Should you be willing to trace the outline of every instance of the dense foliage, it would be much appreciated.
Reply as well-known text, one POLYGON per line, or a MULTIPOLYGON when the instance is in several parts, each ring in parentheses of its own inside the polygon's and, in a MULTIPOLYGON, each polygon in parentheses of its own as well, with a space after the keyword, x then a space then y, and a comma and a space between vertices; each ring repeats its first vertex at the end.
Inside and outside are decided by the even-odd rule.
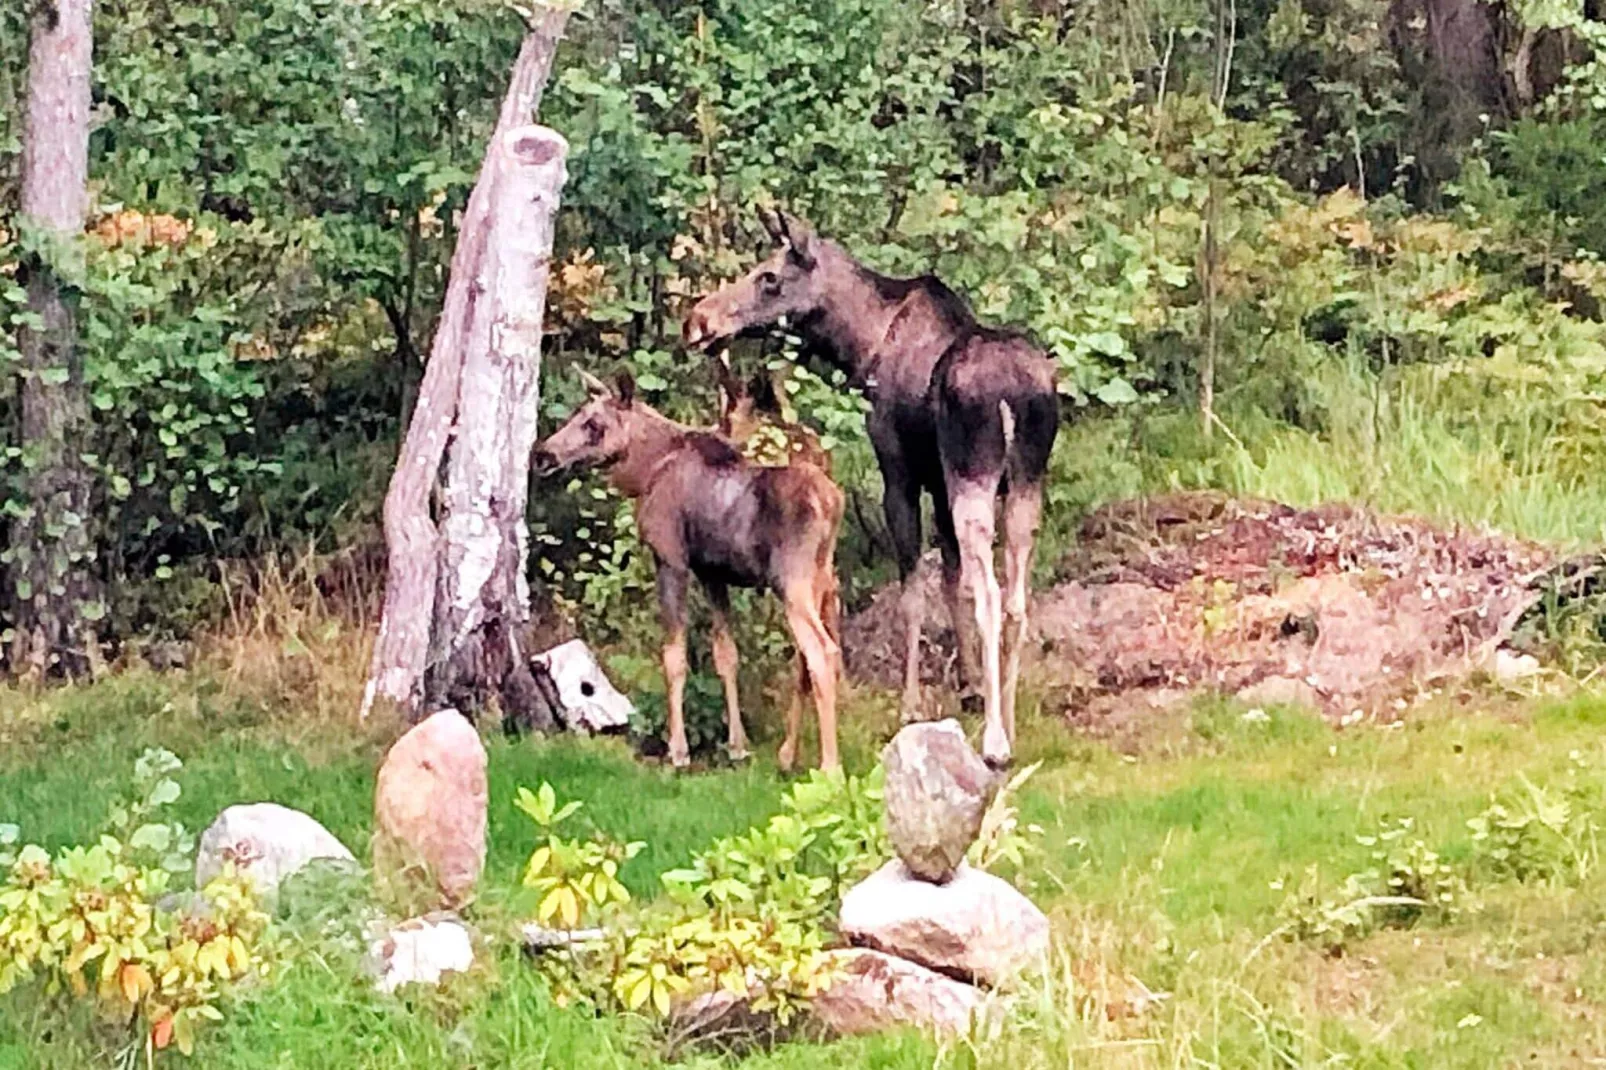
MULTIPOLYGON (((1248 411, 1318 435, 1364 411, 1377 434, 1388 399, 1431 384, 1453 434, 1489 435, 1508 424, 1573 443, 1558 478, 1586 477, 1598 458, 1603 341, 1599 150, 1606 81, 1594 50, 1606 26, 1564 0, 1492 6, 1441 0, 1254 0, 1248 3, 895 3, 890 0, 596 0, 575 18, 542 114, 573 143, 550 320, 550 359, 632 367, 651 401, 688 420, 712 418, 711 382, 672 342, 683 304, 747 262, 760 243, 751 205, 781 200, 884 271, 938 271, 991 319, 1028 327, 1061 363, 1068 409, 1155 413, 1196 404, 1208 365, 1225 434, 1248 411), (1426 28, 1452 7, 1468 15, 1450 41, 1426 28)), ((326 546, 367 541, 440 301, 455 230, 522 27, 517 14, 488 0, 187 0, 98 2, 92 166, 97 202, 80 296, 96 429, 98 565, 111 581, 153 579, 314 538, 326 546)), ((623 635, 634 631, 647 582, 625 508, 589 485, 534 498, 541 573, 557 594, 623 635)), ((881 538, 858 400, 803 369, 788 371, 791 404, 823 432, 855 501, 841 556, 853 589, 881 538)), ((15 272, 29 254, 14 217, 26 24, 15 4, 0 16, 0 309, 13 327, 22 313, 15 272)), ((1082 458, 1061 455, 1051 503, 1050 532, 1089 500, 1082 458)), ((156 612, 117 582, 116 625, 124 630, 182 626, 170 603, 156 612)), ((546 406, 564 412, 576 388, 554 374, 546 406)), ((0 393, 0 421, 15 437, 14 389, 0 393)), ((14 447, 6 455, 15 486, 27 469, 14 447)), ((774 343, 741 360, 777 360, 774 343)))

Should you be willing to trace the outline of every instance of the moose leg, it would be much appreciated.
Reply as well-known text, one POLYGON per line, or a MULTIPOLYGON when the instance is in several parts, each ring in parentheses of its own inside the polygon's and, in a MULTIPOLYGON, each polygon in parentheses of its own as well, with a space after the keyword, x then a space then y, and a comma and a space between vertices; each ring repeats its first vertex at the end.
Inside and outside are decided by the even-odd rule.
POLYGON ((831 771, 840 767, 836 734, 836 680, 834 669, 838 655, 838 644, 828 633, 819 613, 819 594, 813 581, 805 580, 792 585, 784 594, 788 626, 808 674, 819 723, 821 769, 831 771))
POLYGON ((660 564, 657 574, 657 587, 661 614, 666 635, 662 651, 662 661, 665 674, 668 704, 668 744, 671 763, 678 768, 689 766, 689 749, 685 734, 683 699, 687 672, 686 612, 687 572, 660 564))
POLYGON ((841 645, 840 622, 840 595, 832 561, 827 559, 822 568, 824 578, 820 600, 820 615, 825 631, 834 644, 837 652, 835 672, 839 680, 846 676, 841 645))
POLYGON ((945 495, 936 495, 934 502, 934 528, 941 554, 944 595, 955 638, 957 672, 960 694, 961 711, 967 713, 980 712, 983 702, 978 686, 979 670, 977 663, 976 638, 973 618, 967 611, 962 580, 962 566, 960 550, 949 505, 945 495))
POLYGON ((993 542, 996 528, 997 478, 990 479, 971 479, 952 487, 951 507, 960 549, 964 579, 973 599, 981 649, 985 724, 983 736, 983 759, 996 768, 1007 766, 1011 757, 1011 742, 1002 722, 1000 684, 1001 595, 994 568, 993 542))
POLYGON ((728 750, 732 759, 742 760, 748 756, 748 744, 739 707, 738 675, 739 655, 729 624, 729 590, 722 584, 705 583, 711 609, 713 660, 724 689, 728 730, 728 750))
POLYGON ((1020 486, 1010 485, 1006 490, 1003 511, 1004 568, 1001 717, 1006 735, 1012 746, 1016 736, 1015 719, 1016 693, 1019 681, 1021 653, 1027 630, 1027 611, 1032 554, 1041 512, 1041 483, 1020 486))
POLYGON ((884 508, 889 532, 897 558, 902 586, 901 606, 905 635, 905 662, 901 713, 904 724, 923 719, 920 689, 920 644, 923 621, 923 599, 916 580, 921 538, 921 524, 918 485, 882 464, 885 487, 884 508))
POLYGON ((778 753, 777 762, 782 772, 791 772, 796 764, 804 703, 811 690, 812 684, 806 661, 800 649, 795 655, 795 688, 788 707, 785 739, 778 753))

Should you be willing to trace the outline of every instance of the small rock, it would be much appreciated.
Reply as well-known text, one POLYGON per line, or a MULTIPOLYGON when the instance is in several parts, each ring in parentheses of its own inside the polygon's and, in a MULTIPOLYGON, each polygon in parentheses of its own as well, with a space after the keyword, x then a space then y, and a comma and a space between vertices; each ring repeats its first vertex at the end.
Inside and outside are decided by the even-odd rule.
POLYGON ((881 755, 885 770, 884 798, 888 832, 894 848, 911 872, 925 880, 941 882, 951 877, 980 833, 983 817, 997 789, 998 780, 971 748, 958 724, 953 720, 912 724, 900 730, 881 755))
POLYGON ((406 984, 439 985, 446 973, 464 973, 473 966, 474 956, 471 935, 461 921, 451 915, 433 914, 403 922, 386 930, 381 925, 381 933, 370 945, 370 968, 377 978, 376 987, 387 994, 406 984))
POLYGON ((1305 681, 1289 677, 1273 676, 1264 679, 1237 692, 1236 697, 1246 704, 1257 707, 1276 706, 1300 707, 1310 710, 1321 710, 1323 706, 1320 696, 1312 686, 1305 681))
POLYGON ((1515 683, 1536 675, 1542 670, 1538 660, 1531 655, 1518 653, 1503 647, 1496 650, 1493 659, 1492 674, 1497 681, 1504 684, 1515 683))
POLYGON ((272 803, 234 805, 224 809, 200 837, 196 865, 196 888, 202 889, 223 870, 226 863, 233 863, 237 873, 250 881, 258 895, 272 895, 284 880, 318 858, 356 864, 353 854, 316 820, 300 811, 272 803))
POLYGON ((769 1047, 782 1038, 792 1038, 808 1035, 810 1024, 798 1018, 789 1028, 782 1028, 771 1011, 754 1009, 754 1001, 762 992, 762 986, 754 986, 747 997, 722 989, 702 993, 688 999, 676 1000, 672 1008, 667 1059, 677 1062, 688 1049, 711 1048, 736 1057, 769 1047))
POLYGON ((986 1001, 981 990, 906 960, 872 950, 846 949, 829 953, 829 962, 837 975, 833 982, 813 999, 811 1009, 816 1020, 836 1034, 854 1035, 912 1026, 951 1036, 963 1036, 970 1031, 986 1001))
POLYGON ((375 872, 383 879, 430 888, 443 906, 457 907, 471 897, 484 864, 487 811, 486 751, 471 724, 454 710, 441 710, 411 729, 391 748, 379 772, 375 800, 376 832, 374 847, 375 872))
POLYGON ((937 885, 919 879, 895 859, 847 892, 841 904, 840 930, 852 943, 896 955, 951 976, 989 985, 1001 984, 1044 959, 1049 949, 1049 925, 1046 917, 1032 902, 1004 880, 964 864, 947 884, 937 885))
POLYGON ((611 684, 593 654, 583 641, 576 639, 562 644, 531 659, 531 667, 538 677, 545 676, 555 691, 557 716, 570 731, 596 734, 625 728, 634 710, 633 704, 611 684))

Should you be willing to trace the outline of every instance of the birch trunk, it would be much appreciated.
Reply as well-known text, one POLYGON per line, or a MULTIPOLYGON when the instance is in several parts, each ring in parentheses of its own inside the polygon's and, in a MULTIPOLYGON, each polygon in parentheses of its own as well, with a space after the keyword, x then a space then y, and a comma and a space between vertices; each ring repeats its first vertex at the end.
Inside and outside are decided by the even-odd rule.
POLYGON ((530 456, 536 437, 543 318, 558 199, 565 180, 566 141, 555 132, 536 125, 506 132, 494 147, 490 238, 485 249, 476 322, 463 359, 441 525, 441 543, 431 652, 425 687, 427 708, 478 709, 497 699, 506 719, 542 729, 552 728, 551 716, 534 685, 519 638, 529 621, 526 509, 530 456))
MULTIPOLYGON (((389 566, 383 614, 360 712, 365 717, 377 700, 392 702, 416 718, 423 711, 425 678, 432 650, 431 633, 440 572, 441 535, 429 508, 450 436, 459 423, 459 396, 465 360, 477 335, 488 346, 490 320, 484 307, 488 286, 487 252, 496 228, 491 205, 499 151, 510 133, 526 127, 537 108, 569 13, 556 9, 547 11, 527 34, 517 59, 484 166, 469 199, 452 261, 445 302, 418 397, 383 509, 389 566)), ((526 597, 517 608, 527 618, 526 597)))
POLYGON ((79 675, 97 664, 98 647, 94 624, 102 615, 89 522, 91 474, 79 454, 89 423, 81 352, 77 343, 76 290, 83 267, 81 241, 87 202, 87 168, 92 58, 91 0, 57 0, 36 5, 32 21, 21 179, 21 225, 35 234, 37 254, 25 260, 26 292, 35 323, 19 330, 21 443, 27 478, 28 509, 15 523, 6 555, 14 633, 10 658, 12 670, 38 676, 79 675))

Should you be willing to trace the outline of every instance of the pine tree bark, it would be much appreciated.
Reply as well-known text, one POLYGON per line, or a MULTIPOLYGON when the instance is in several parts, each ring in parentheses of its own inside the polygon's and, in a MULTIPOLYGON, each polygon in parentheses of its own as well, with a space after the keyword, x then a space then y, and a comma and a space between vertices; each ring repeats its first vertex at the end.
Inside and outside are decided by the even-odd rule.
POLYGON ((89 428, 82 356, 77 340, 76 287, 82 268, 82 233, 87 205, 87 170, 92 61, 91 0, 48 0, 37 4, 32 18, 21 177, 21 224, 33 250, 23 263, 29 307, 35 321, 21 328, 20 441, 26 478, 26 508, 12 528, 12 544, 6 553, 13 632, 9 661, 12 671, 35 676, 70 676, 89 671, 99 659, 95 623, 103 614, 94 567, 94 545, 88 520, 92 475, 79 454, 89 428))
MULTIPOLYGON (((459 481, 442 504, 442 521, 458 518, 448 539, 429 508, 449 443, 489 422, 504 423, 521 403, 533 422, 547 265, 543 255, 528 248, 529 234, 514 234, 497 219, 518 196, 497 192, 506 177, 516 186, 551 184, 549 195, 524 191, 525 205, 555 213, 567 146, 557 134, 527 125, 538 107, 567 18, 566 10, 544 12, 525 37, 480 175, 469 198, 452 261, 444 307, 384 509, 389 566, 384 610, 360 713, 365 717, 377 700, 394 703, 415 719, 426 710, 426 678, 431 701, 468 697, 472 709, 492 693, 508 691, 515 706, 529 668, 517 651, 518 631, 528 619, 528 593, 522 582, 525 535, 523 510, 530 449, 515 458, 508 450, 519 437, 509 426, 492 452, 514 466, 466 497, 459 481), (472 513, 497 533, 495 549, 464 549, 462 534, 472 513), (452 614, 457 592, 474 590, 485 612, 452 614), (466 367, 469 404, 479 406, 488 393, 496 399, 494 410, 463 409, 466 367), (525 289, 524 308, 498 308, 518 285, 525 289), (526 256, 523 281, 516 281, 509 257, 526 256), (489 354, 498 345, 504 354, 500 362, 489 354), (522 364, 517 375, 508 369, 509 362, 522 364), (437 622, 446 630, 432 639, 437 622), (555 162, 546 152, 556 145, 555 162), (512 569, 519 579, 505 582, 512 569)), ((459 457, 482 455, 478 438, 472 446, 453 447, 453 470, 463 467, 459 457)), ((543 728, 541 710, 532 708, 523 719, 543 728)), ((546 249, 550 250, 550 219, 546 220, 546 249)), ((529 212, 514 213, 528 226, 529 212)))

